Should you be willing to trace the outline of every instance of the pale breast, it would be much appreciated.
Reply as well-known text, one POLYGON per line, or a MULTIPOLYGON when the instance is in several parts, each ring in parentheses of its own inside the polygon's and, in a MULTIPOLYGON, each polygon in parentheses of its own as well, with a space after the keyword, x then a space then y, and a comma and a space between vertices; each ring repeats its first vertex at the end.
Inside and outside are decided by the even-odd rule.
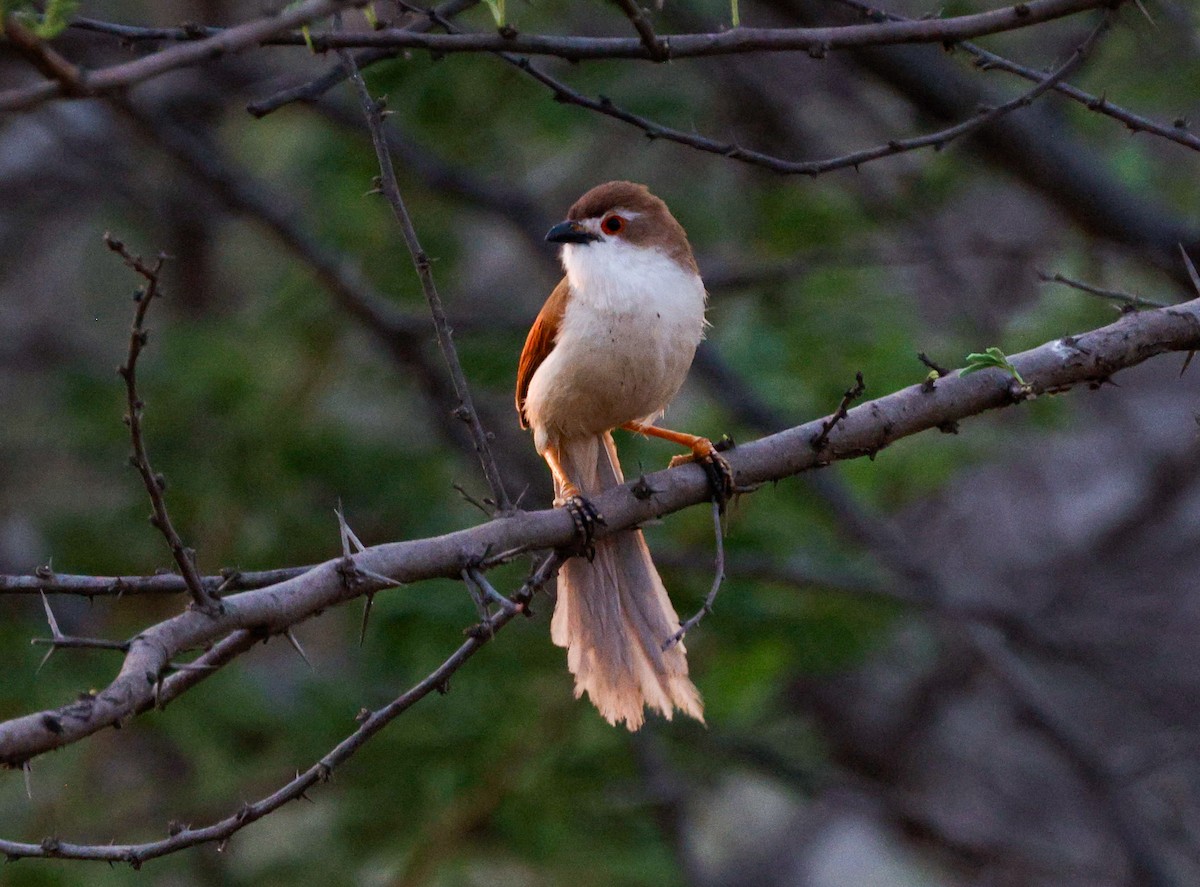
POLYGON ((703 333, 705 296, 701 279, 657 251, 636 248, 620 243, 590 245, 565 251, 564 261, 573 293, 560 325, 554 348, 532 377, 526 401, 526 413, 542 446, 547 438, 594 435, 629 422, 658 416, 683 383, 703 333))

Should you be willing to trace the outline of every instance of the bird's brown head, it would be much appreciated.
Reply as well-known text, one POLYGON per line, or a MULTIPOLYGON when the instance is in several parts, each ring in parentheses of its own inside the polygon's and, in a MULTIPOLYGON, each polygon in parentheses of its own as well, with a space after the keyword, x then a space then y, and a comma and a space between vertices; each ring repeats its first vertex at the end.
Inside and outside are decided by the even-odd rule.
POLYGON ((696 264, 685 231, 662 200, 651 193, 645 185, 624 181, 613 181, 594 187, 577 200, 569 210, 565 221, 553 227, 546 236, 547 241, 569 245, 584 246, 609 242, 624 243, 634 247, 660 250, 680 264, 696 273, 696 264))

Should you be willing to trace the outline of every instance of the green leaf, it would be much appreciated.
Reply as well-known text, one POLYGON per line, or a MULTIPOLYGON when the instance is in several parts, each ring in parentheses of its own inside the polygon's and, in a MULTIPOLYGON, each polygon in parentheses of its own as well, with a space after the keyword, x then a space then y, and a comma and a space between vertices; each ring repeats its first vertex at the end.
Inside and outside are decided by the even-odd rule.
POLYGON ((740 26, 739 0, 730 0, 731 10, 731 18, 732 26, 736 28, 740 26))
POLYGON ((968 354, 966 360, 966 366, 961 370, 960 375, 967 375, 988 368, 997 368, 1007 371, 1022 386, 1028 385, 1000 348, 993 346, 988 348, 982 353, 977 352, 968 354))
POLYGON ((491 11, 498 28, 503 28, 506 23, 505 0, 483 0, 491 11))
POLYGON ((72 16, 79 5, 77 0, 51 0, 46 4, 44 13, 40 14, 32 2, 15 2, 0 0, 0 20, 10 14, 40 39, 46 40, 56 36, 66 29, 72 16))

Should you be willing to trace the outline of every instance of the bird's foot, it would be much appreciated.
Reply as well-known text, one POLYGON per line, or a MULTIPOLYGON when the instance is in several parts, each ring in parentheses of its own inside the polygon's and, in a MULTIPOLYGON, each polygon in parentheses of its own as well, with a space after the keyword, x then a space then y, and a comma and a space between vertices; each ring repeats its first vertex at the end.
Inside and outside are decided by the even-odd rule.
POLYGON ((590 561, 594 558, 595 550, 593 542, 596 528, 606 523, 604 517, 594 505, 580 494, 577 488, 572 485, 563 489, 556 503, 565 508, 571 516, 575 527, 577 549, 590 561))
POLYGON ((702 438, 694 445, 690 454, 677 456, 670 461, 669 468, 696 461, 705 471, 712 495, 722 511, 736 489, 732 468, 721 452, 730 449, 734 446, 732 439, 726 436, 715 445, 709 439, 702 438))

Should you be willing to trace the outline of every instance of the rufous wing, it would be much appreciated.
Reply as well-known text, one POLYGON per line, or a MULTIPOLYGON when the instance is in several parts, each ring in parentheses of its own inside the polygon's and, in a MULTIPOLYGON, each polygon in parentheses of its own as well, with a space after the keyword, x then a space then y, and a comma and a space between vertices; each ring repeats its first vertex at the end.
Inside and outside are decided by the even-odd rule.
POLYGON ((551 294, 538 315, 527 337, 518 365, 515 403, 522 429, 529 426, 524 411, 524 404, 533 375, 553 349, 570 294, 569 281, 564 277, 551 294))

